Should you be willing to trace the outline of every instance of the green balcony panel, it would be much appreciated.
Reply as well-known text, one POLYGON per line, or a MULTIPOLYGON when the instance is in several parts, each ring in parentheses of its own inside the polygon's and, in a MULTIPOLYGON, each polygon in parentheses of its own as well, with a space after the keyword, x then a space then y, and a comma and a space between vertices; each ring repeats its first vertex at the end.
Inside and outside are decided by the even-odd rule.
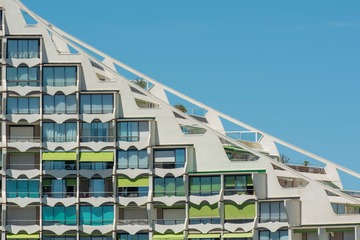
POLYGON ((76 186, 77 184, 77 179, 66 179, 66 186, 76 186))
POLYGON ((113 162, 114 160, 114 153, 112 152, 81 152, 80 155, 80 162, 113 162))
POLYGON ((243 233, 228 233, 224 234, 224 236, 223 237, 227 239, 238 238, 236 239, 241 238, 251 238, 253 237, 253 233, 251 232, 245 232, 243 233))
POLYGON ((118 187, 145 187, 149 186, 149 177, 147 176, 140 176, 134 179, 132 179, 125 177, 118 177, 118 187))
POLYGON ((43 152, 42 155, 42 160, 45 161, 76 161, 77 159, 76 152, 43 152))
POLYGON ((232 202, 226 202, 225 205, 225 219, 254 219, 256 214, 255 205, 255 203, 251 202, 246 202, 241 205, 237 205, 236 203, 232 202))
POLYGON ((220 217, 219 212, 218 205, 217 203, 212 205, 206 204, 197 205, 191 204, 189 210, 189 216, 193 218, 210 217, 220 217))
POLYGON ((41 236, 37 233, 33 234, 8 234, 6 235, 6 239, 39 239, 40 237, 41 236))
POLYGON ((220 238, 220 234, 189 234, 188 237, 188 239, 200 239, 215 238, 220 238))
POLYGON ((52 179, 43 179, 42 181, 42 185, 45 186, 51 186, 52 184, 51 183, 52 179))
POLYGON ((152 238, 154 240, 183 240, 184 238, 183 234, 154 234, 152 238))

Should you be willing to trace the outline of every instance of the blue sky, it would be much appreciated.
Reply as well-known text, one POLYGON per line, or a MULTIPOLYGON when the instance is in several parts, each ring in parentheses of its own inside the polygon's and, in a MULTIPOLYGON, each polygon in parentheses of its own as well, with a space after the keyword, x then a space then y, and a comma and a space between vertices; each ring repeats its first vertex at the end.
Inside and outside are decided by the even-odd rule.
MULTIPOLYGON (((360 1, 345 1, 283 1, 249 1, 229 0, 225 1, 199 0, 170 1, 166 0, 89 1, 81 0, 54 0, 50 1, 36 0, 22 0, 28 7, 50 22, 93 46, 167 85, 214 108, 264 131, 347 167, 360 172, 360 158, 357 152, 360 148, 360 93, 360 1)), ((352 178, 345 178, 345 186, 350 189, 360 189, 359 184, 355 184, 352 178)))

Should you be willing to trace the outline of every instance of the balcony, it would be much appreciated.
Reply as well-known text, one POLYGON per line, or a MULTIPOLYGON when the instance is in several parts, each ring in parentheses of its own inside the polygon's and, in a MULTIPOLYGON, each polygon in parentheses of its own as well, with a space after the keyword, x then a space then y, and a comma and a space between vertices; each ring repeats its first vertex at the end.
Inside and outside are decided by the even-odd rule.
POLYGON ((145 207, 139 207, 135 208, 130 207, 126 208, 119 208, 119 220, 118 218, 117 223, 118 229, 124 230, 132 235, 133 235, 140 231, 148 231, 150 228, 149 222, 148 220, 147 211, 145 207))
POLYGON ((28 152, 24 153, 18 152, 8 152, 7 156, 6 165, 6 169, 5 171, 7 175, 13 178, 17 178, 21 175, 25 175, 28 178, 33 178, 38 176, 39 175, 40 165, 39 160, 40 162, 40 156, 38 152, 28 152))
POLYGON ((113 172, 114 160, 114 152, 112 151, 103 151, 99 152, 87 151, 83 151, 81 152, 80 153, 80 159, 79 157, 80 165, 80 175, 81 175, 87 178, 92 178, 92 176, 96 174, 101 176, 103 178, 111 176, 113 172))
POLYGON ((132 146, 134 146, 138 149, 143 149, 150 145, 150 140, 151 140, 150 136, 151 122, 147 121, 128 121, 126 122, 121 121, 117 122, 117 139, 119 147, 121 145, 123 149, 128 149, 132 146))
POLYGON ((261 140, 263 136, 262 134, 257 132, 251 131, 229 131, 225 133, 227 136, 235 140, 240 141, 253 142, 257 142, 261 141, 261 140))
POLYGON ((44 91, 50 95, 54 95, 60 90, 66 95, 74 94, 77 90, 78 69, 77 66, 43 66, 43 86, 44 91))
POLYGON ((225 219, 224 222, 224 229, 231 232, 237 232, 235 231, 239 228, 241 228, 246 232, 250 232, 254 227, 255 222, 254 218, 248 218, 250 219, 244 218, 246 219, 225 219))
POLYGON ((189 221, 189 229, 194 229, 201 232, 202 233, 207 233, 213 230, 218 230, 222 228, 220 218, 190 218, 189 221))
POLYGON ((160 233, 164 233, 169 230, 173 231, 174 233, 178 233, 182 232, 185 228, 185 219, 156 219, 158 220, 154 220, 153 223, 155 231, 160 233))
POLYGON ((21 152, 24 152, 31 148, 39 148, 40 146, 40 130, 39 125, 8 125, 7 128, 7 136, 9 136, 7 140, 7 144, 9 148, 10 147, 15 148, 21 152))
POLYGON ((115 146, 115 137, 113 136, 81 136, 80 139, 80 146, 92 149, 94 151, 99 151, 104 148, 106 147, 110 147, 115 146))
POLYGON ((75 176, 72 178, 68 178, 59 180, 54 178, 43 178, 42 183, 43 201, 46 205, 53 206, 60 202, 65 206, 70 206, 76 203, 77 201, 77 194, 76 196, 77 190, 77 182, 75 176))
POLYGON ((99 206, 107 202, 114 202, 114 196, 112 184, 112 180, 111 178, 101 179, 88 179, 80 178, 79 190, 80 200, 82 202, 86 202, 91 204, 94 206, 99 206))
POLYGON ((323 167, 307 166, 302 165, 286 164, 289 167, 299 172, 307 173, 318 174, 326 174, 326 172, 324 168, 323 167))
POLYGON ((5 230, 10 232, 17 233, 21 231, 25 231, 29 234, 37 232, 40 230, 39 224, 40 222, 39 215, 40 211, 39 207, 30 206, 26 207, 8 206, 7 209, 7 213, 5 226, 5 230))
POLYGON ((118 200, 117 200, 121 205, 126 206, 130 204, 131 203, 135 203, 139 206, 146 204, 149 200, 149 192, 148 187, 119 187, 118 196, 118 200))
POLYGON ((180 148, 176 149, 155 149, 154 152, 154 167, 155 173, 157 176, 164 177, 169 173, 176 177, 183 175, 185 172, 186 155, 186 151, 185 148, 180 148))
POLYGON ((44 160, 44 157, 43 159, 43 174, 45 174, 50 175, 59 179, 61 179, 68 175, 72 175, 77 173, 76 162, 77 161, 70 161, 72 160, 66 161, 60 161, 56 160, 54 161, 48 160, 44 160))

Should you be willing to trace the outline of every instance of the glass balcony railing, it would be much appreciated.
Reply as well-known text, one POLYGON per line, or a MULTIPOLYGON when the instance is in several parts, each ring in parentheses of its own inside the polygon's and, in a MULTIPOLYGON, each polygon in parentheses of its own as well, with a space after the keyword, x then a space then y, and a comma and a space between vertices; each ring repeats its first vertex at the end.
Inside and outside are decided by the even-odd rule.
POLYGON ((27 136, 22 136, 24 137, 20 136, 11 136, 8 138, 8 142, 10 143, 21 142, 27 142, 38 143, 40 142, 40 138, 39 137, 27 136))
POLYGON ((170 197, 175 196, 185 196, 185 191, 156 191, 155 189, 154 193, 154 197, 161 197, 166 196, 170 197))
MULTIPOLYGON (((154 224, 163 225, 174 225, 183 224, 185 223, 185 219, 174 219, 176 220, 168 219, 158 219, 153 221, 154 224)), ((185 209, 184 210, 185 212, 185 209)))
POLYGON ((148 219, 119 219, 118 221, 117 219, 117 224, 120 225, 148 225, 148 219))
POLYGON ((40 220, 18 220, 7 219, 6 224, 7 225, 23 226, 38 225, 39 225, 40 220))
POLYGON ((43 197, 56 198, 65 198, 76 197, 76 193, 74 192, 43 192, 43 197))
POLYGON ((80 196, 81 198, 100 197, 113 197, 114 195, 114 193, 112 192, 80 192, 80 196))
POLYGON ((254 195, 254 188, 252 187, 247 187, 249 188, 241 189, 226 189, 224 190, 224 194, 225 196, 236 195, 243 195, 241 194, 250 195, 254 195))
POLYGON ((186 163, 181 162, 183 163, 154 163, 154 167, 157 168, 165 169, 169 169, 184 168, 185 164, 186 163))
POLYGON ((38 192, 27 192, 13 191, 15 192, 11 191, 7 191, 6 194, 7 198, 26 198, 24 197, 33 198, 38 198, 40 197, 40 193, 38 192))
POLYGON ((81 136, 80 139, 81 142, 113 142, 115 138, 112 136, 81 136))
MULTIPOLYGON (((42 222, 43 226, 55 226, 64 225, 71 226, 75 226, 77 225, 77 221, 75 220, 66 220, 62 221, 54 220, 43 220, 42 222)), ((75 217, 76 219, 76 216, 75 217)))
POLYGON ((74 161, 44 161, 43 164, 43 169, 44 171, 53 170, 67 170, 71 171, 72 170, 76 170, 76 162, 74 161))
POLYGON ((118 196, 121 197, 135 198, 138 197, 147 197, 148 195, 148 190, 144 191, 122 191, 118 193, 118 196))
POLYGON ((257 132, 251 131, 230 131, 225 133, 228 137, 235 139, 233 140, 238 140, 252 142, 258 142, 262 139, 263 135, 257 132))
POLYGON ((216 224, 220 224, 220 218, 192 218, 189 220, 189 224, 216 224))
POLYGON ((205 190, 201 191, 196 191, 192 190, 191 192, 190 190, 190 195, 197 196, 211 196, 220 194, 220 190, 215 190, 203 191, 205 190))
POLYGON ((112 169, 113 167, 113 163, 107 162, 80 162, 79 166, 80 168, 80 170, 105 170, 112 169))
POLYGON ((83 225, 97 226, 108 225, 112 225, 114 220, 115 219, 104 219, 100 220, 88 219, 80 219, 80 224, 83 225))
POLYGON ((225 223, 234 224, 244 224, 253 222, 255 220, 252 218, 248 219, 225 219, 224 223, 225 221, 225 223))

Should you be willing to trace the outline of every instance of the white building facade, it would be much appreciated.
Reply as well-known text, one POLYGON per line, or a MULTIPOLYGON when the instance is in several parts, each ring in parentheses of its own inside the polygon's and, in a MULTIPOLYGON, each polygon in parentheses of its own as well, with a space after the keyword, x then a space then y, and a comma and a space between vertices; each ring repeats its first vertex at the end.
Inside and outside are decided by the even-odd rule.
POLYGON ((1 0, 1 5, 1 128, 2 134, 1 143, 1 239, 88 240, 202 239, 265 240, 347 240, 360 239, 360 194, 343 190, 338 170, 359 178, 359 174, 281 140, 219 112, 168 87, 114 59, 57 28, 32 12, 17 0, 1 0), (170 104, 172 95, 182 99, 187 105, 197 107, 185 109, 170 104), (302 155, 301 164, 288 163, 288 152, 302 155), (240 129, 230 133, 224 126, 226 120, 240 129), (307 159, 319 161, 322 166, 312 166, 307 159), (25 16, 36 22, 30 25, 25 16))

